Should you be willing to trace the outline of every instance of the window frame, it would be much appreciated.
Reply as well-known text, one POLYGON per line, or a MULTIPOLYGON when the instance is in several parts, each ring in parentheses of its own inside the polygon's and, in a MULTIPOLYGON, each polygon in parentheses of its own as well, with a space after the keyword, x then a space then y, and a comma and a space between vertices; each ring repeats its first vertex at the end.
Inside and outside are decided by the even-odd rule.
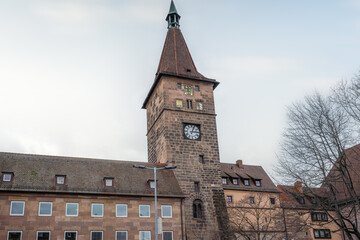
POLYGON ((172 218, 172 205, 161 205, 161 214, 162 218, 172 218), (163 208, 165 207, 170 207, 170 216, 164 216, 164 215, 163 212, 164 214, 163 208))
POLYGON ((150 237, 150 239, 148 240, 151 240, 151 231, 139 231, 139 240, 143 240, 141 238, 141 232, 148 232, 150 237))
POLYGON ((223 185, 227 185, 228 183, 228 178, 224 177, 222 177, 222 183, 223 185))
POLYGON ((25 201, 11 201, 10 212, 10 216, 24 216, 25 210, 25 201), (23 203, 22 214, 12 214, 13 204, 14 203, 23 203))
POLYGON ((195 181, 194 184, 194 191, 196 192, 200 192, 200 182, 199 181, 195 181))
POLYGON ((153 180, 148 180, 149 188, 154 189, 155 189, 155 181, 153 180), (153 186, 152 187, 152 185, 153 185, 153 186))
POLYGON ((73 232, 77 235, 76 236, 75 240, 77 240, 78 235, 78 231, 68 231, 64 231, 64 240, 66 240, 66 233, 68 232, 73 233, 73 232))
POLYGON ((234 178, 232 179, 233 181, 232 180, 233 185, 239 185, 239 183, 238 178, 234 178), (236 184, 235 182, 236 180, 236 184))
POLYGON ((91 206, 91 217, 103 217, 104 215, 104 204, 102 203, 92 203, 91 206), (102 207, 101 210, 102 208, 102 214, 100 215, 94 215, 94 211, 93 207, 96 205, 98 205, 102 207))
POLYGON ((66 175, 55 175, 55 184, 59 186, 63 186, 66 185, 66 175), (60 177, 64 178, 64 182, 62 183, 58 183, 58 178, 62 178, 60 177))
POLYGON ((262 186, 261 181, 262 180, 256 179, 254 180, 255 184, 256 187, 261 187, 262 186))
POLYGON ((175 102, 175 107, 180 109, 184 107, 184 103, 182 99, 176 99, 175 102))
POLYGON ((146 204, 148 205, 145 204, 143 205, 139 205, 139 217, 142 218, 150 218, 151 216, 151 209, 150 205, 146 204), (141 207, 144 207, 147 206, 149 210, 149 215, 147 216, 141 216, 141 207))
POLYGON ((249 203, 251 204, 255 204, 255 198, 253 197, 249 197, 249 203))
POLYGON ((199 157, 199 161, 202 165, 203 164, 205 163, 204 159, 204 155, 202 154, 200 154, 199 157))
POLYGON ((52 216, 52 211, 53 203, 51 202, 39 202, 39 205, 38 216, 52 216), (50 214, 40 214, 41 206, 42 203, 50 203, 51 207, 50 210, 50 214))
POLYGON ((90 240, 94 240, 93 239, 92 233, 97 232, 101 232, 101 240, 105 239, 104 238, 104 236, 103 231, 90 231, 90 240))
POLYGON ((18 233, 19 232, 20 234, 20 240, 22 240, 22 231, 9 231, 7 233, 7 240, 9 240, 9 234, 12 233, 18 233))
POLYGON ((5 183, 9 182, 12 182, 14 174, 11 172, 2 172, 2 182, 7 182, 5 183), (10 180, 5 180, 5 176, 10 176, 10 180))
POLYGON ((273 197, 270 197, 270 203, 271 205, 275 205, 276 201, 277 200, 273 197))
POLYGON ((245 186, 250 186, 250 179, 243 179, 243 182, 245 186))
POLYGON ((114 187, 114 178, 109 177, 105 177, 104 180, 104 187, 114 187), (111 185, 107 185, 107 181, 111 181, 111 185))
POLYGON ((70 203, 66 203, 66 207, 65 212, 66 213, 65 216, 70 217, 75 217, 79 216, 79 203, 74 203, 68 202, 70 203), (77 206, 77 214, 75 215, 68 215, 67 211, 68 207, 68 205, 70 205, 71 204, 76 204, 77 206))
POLYGON ((311 212, 311 220, 315 222, 328 222, 328 214, 325 212, 311 212), (318 218, 318 217, 320 213, 321 219, 318 218))
POLYGON ((128 205, 126 204, 116 204, 116 217, 128 217, 128 205), (126 208, 126 214, 127 215, 123 216, 118 215, 118 206, 125 206, 126 208))
POLYGON ((40 232, 44 232, 49 233, 49 240, 51 239, 51 231, 37 231, 36 234, 36 240, 38 240, 38 235, 40 232))
POLYGON ((313 229, 313 234, 315 239, 331 239, 331 233, 330 229, 313 229), (323 231, 324 235, 322 238, 321 234, 321 231, 323 231), (318 236, 316 236, 315 232, 319 233, 318 234, 318 236), (329 235, 327 238, 326 233, 330 234, 329 235))
POLYGON ((162 238, 162 240, 164 240, 164 233, 166 232, 167 233, 171 233, 171 240, 173 240, 173 231, 163 231, 162 238))
POLYGON ((115 240, 117 240, 117 233, 125 232, 126 234, 126 240, 128 240, 128 231, 115 231, 115 240))
POLYGON ((227 195, 226 198, 226 202, 228 203, 232 203, 233 202, 232 195, 227 195), (230 201, 229 202, 229 200, 230 200, 230 201))

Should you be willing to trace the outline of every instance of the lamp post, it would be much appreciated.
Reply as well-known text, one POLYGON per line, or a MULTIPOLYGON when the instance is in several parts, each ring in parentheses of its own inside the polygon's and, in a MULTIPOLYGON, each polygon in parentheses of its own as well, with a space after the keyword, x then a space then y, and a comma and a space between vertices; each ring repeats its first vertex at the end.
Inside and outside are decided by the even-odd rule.
POLYGON ((134 168, 147 169, 152 169, 154 172, 154 183, 155 187, 154 187, 155 205, 155 240, 158 240, 158 225, 157 208, 157 185, 156 174, 157 170, 167 170, 174 169, 178 166, 167 166, 158 168, 156 167, 150 167, 143 165, 133 165, 134 168))

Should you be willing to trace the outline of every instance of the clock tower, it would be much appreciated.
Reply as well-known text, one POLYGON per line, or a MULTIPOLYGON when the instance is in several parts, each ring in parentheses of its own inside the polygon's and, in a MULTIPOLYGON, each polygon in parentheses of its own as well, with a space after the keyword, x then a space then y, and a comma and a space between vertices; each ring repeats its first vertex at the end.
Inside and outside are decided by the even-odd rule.
POLYGON ((170 10, 166 18, 168 25, 168 30, 154 82, 144 102, 143 107, 147 112, 148 161, 154 163, 164 163, 177 166, 174 173, 186 197, 184 201, 184 215, 186 240, 204 239, 229 239, 227 233, 228 219, 220 172, 220 164, 213 90, 218 86, 219 82, 213 79, 207 78, 198 72, 196 68, 180 29, 180 17, 172 0, 170 10))

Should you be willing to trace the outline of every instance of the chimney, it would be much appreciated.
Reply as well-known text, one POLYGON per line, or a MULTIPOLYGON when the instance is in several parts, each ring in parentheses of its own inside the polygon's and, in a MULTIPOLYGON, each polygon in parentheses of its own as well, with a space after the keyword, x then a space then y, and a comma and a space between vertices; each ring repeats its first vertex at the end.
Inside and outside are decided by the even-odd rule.
POLYGON ((296 181, 294 184, 294 191, 299 193, 303 193, 303 191, 302 182, 300 181, 296 181))
POLYGON ((243 168, 243 164, 242 160, 238 160, 237 159, 236 164, 239 168, 243 168))

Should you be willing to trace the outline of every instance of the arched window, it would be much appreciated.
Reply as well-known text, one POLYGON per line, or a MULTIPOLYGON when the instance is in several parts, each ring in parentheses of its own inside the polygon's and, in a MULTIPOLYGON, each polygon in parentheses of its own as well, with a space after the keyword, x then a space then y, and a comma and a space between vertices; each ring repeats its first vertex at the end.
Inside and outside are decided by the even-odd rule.
POLYGON ((196 218, 203 218, 203 212, 202 205, 202 201, 198 199, 196 199, 193 203, 193 217, 196 218))

